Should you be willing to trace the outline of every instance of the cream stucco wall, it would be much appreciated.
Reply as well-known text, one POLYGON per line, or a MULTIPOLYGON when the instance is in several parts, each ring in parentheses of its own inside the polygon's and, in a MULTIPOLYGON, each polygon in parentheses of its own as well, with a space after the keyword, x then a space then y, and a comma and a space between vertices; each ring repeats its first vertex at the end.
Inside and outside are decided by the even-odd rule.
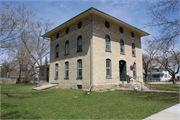
MULTIPOLYGON (((137 65, 136 71, 138 77, 142 77, 142 61, 141 44, 140 35, 139 35, 133 31, 127 29, 121 25, 119 25, 107 20, 110 24, 110 28, 106 28, 105 26, 105 22, 106 20, 99 17, 95 15, 93 15, 93 86, 98 88, 98 86, 100 87, 104 87, 116 85, 120 82, 119 71, 119 61, 122 60, 126 61, 126 69, 130 76, 133 76, 133 71, 130 70, 130 64, 131 66, 134 61, 136 61, 136 67, 137 65), (110 59, 111 61, 112 75, 112 79, 107 79, 106 76, 106 59, 110 59), (111 52, 106 52, 105 49, 105 35, 109 35, 111 40, 111 52), (120 54, 120 40, 123 39, 125 47, 125 55, 120 54), (132 57, 132 43, 136 44, 135 45, 136 57, 132 57), (124 31, 123 33, 120 33, 119 28, 120 27, 122 27, 124 31), (131 32, 134 32, 135 37, 131 37, 131 32)), ((142 79, 138 79, 141 80, 142 82, 142 79)))
POLYGON ((67 35, 65 32, 66 29, 59 31, 59 38, 57 39, 55 39, 56 34, 55 34, 52 36, 50 53, 50 83, 59 83, 59 86, 57 87, 64 88, 76 88, 78 84, 79 85, 83 85, 82 86, 83 89, 87 89, 89 87, 90 83, 90 56, 89 49, 90 33, 90 29, 89 31, 90 26, 89 19, 87 18, 81 19, 83 20, 78 21, 69 27, 69 32, 67 35), (77 80, 77 60, 78 60, 81 59, 82 61, 82 75, 83 79, 81 80, 77 80), (82 52, 77 52, 77 39, 80 34, 82 37, 82 52), (65 62, 69 62, 69 78, 68 80, 64 79, 65 77, 65 62), (69 43, 69 55, 65 55, 65 43, 68 39, 69 43), (57 58, 55 58, 55 48, 58 43, 59 45, 59 57, 57 58), (56 62, 58 65, 58 78, 57 80, 53 79, 55 78, 55 66, 56 62), (79 30, 77 27, 77 24, 81 21, 82 22, 82 26, 79 30), (76 85, 76 87, 73 86, 76 85))
MULTIPOLYGON (((119 61, 122 60, 126 61, 126 69, 130 76, 133 76, 133 72, 130 70, 130 66, 135 60, 137 65, 136 71, 138 77, 142 77, 142 63, 141 42, 140 35, 134 31, 132 31, 123 26, 104 19, 95 15, 92 15, 92 55, 92 70, 93 90, 97 90, 101 88, 114 87, 118 85, 120 81, 119 74, 119 61), (106 59, 111 59, 112 77, 111 79, 106 79, 106 59), (109 35, 111 39, 111 52, 105 52, 105 35, 109 35), (120 40, 123 39, 125 46, 125 55, 120 54, 120 40), (136 57, 132 57, 132 43, 134 43, 136 48, 135 47, 136 53, 136 57), (110 28, 105 28, 105 21, 108 21, 110 24, 110 28), (124 32, 120 34, 119 27, 123 27, 124 32), (131 32, 134 32, 135 37, 131 37, 131 32)), ((78 88, 73 85, 82 85, 82 89, 88 89, 90 86, 90 22, 89 17, 87 17, 81 20, 80 20, 69 26, 69 30, 70 30, 68 34, 65 34, 66 28, 59 31, 59 37, 60 38, 56 39, 56 34, 52 35, 51 39, 50 58, 50 72, 49 83, 59 83, 58 87, 63 88, 78 88), (82 59, 82 74, 83 80, 77 80, 77 60, 82 59), (77 38, 80 34, 82 37, 82 52, 77 52, 77 38), (65 81, 65 62, 69 61, 69 79, 65 81), (66 40, 69 40, 69 55, 65 55, 65 44, 66 40), (55 48, 58 43, 59 45, 59 57, 55 59, 55 48), (59 67, 58 72, 58 78, 59 79, 55 80, 55 64, 58 64, 59 67), (79 29, 77 28, 77 24, 81 21, 83 26, 79 29)), ((143 79, 138 79, 141 80, 143 79)))

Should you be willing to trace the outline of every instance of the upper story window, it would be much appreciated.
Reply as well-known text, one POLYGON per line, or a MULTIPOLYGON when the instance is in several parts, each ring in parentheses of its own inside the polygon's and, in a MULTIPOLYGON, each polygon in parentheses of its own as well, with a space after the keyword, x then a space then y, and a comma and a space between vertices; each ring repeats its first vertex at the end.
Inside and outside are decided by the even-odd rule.
POLYGON ((135 53, 135 45, 136 44, 132 43, 132 56, 135 57, 136 56, 135 53))
POLYGON ((77 79, 82 79, 82 60, 80 58, 77 62, 77 79))
POLYGON ((109 22, 105 21, 105 25, 108 29, 110 26, 109 22))
POLYGON ((83 51, 82 50, 82 36, 80 36, 82 35, 78 36, 77 43, 77 52, 83 51))
POLYGON ((55 79, 58 79, 58 64, 55 64, 55 79))
POLYGON ((120 26, 119 30, 122 34, 123 32, 123 28, 121 27, 120 26))
POLYGON ((57 33, 56 36, 56 38, 59 38, 59 33, 57 33))
POLYGON ((121 54, 125 54, 124 49, 124 42, 121 38, 120 43, 120 52, 121 54))
POLYGON ((65 62, 65 79, 68 79, 69 77, 69 62, 65 62))
POLYGON ((134 33, 132 32, 131 31, 131 36, 134 37, 134 33))
POLYGON ((57 43, 55 50, 55 56, 56 58, 59 57, 59 45, 57 43))
POLYGON ((66 29, 66 34, 70 33, 69 32, 69 28, 66 29))
POLYGON ((82 22, 79 22, 78 25, 79 30, 82 26, 82 22))
POLYGON ((65 44, 65 55, 68 55, 69 53, 69 41, 67 40, 65 44))
POLYGON ((109 51, 110 53, 111 49, 110 39, 109 35, 107 35, 105 36, 105 40, 106 44, 105 42, 106 46, 106 51, 109 51))
POLYGON ((111 78, 111 60, 110 59, 106 59, 106 78, 111 78))

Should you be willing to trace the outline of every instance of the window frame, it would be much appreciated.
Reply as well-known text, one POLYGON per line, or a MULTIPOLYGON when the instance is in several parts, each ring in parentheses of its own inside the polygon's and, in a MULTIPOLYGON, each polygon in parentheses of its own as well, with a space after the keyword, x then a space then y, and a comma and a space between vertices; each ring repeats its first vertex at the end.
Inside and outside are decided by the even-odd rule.
POLYGON ((136 66, 136 62, 133 67, 133 78, 136 78, 137 77, 136 66))
POLYGON ((84 78, 82 76, 82 60, 80 59, 78 60, 77 61, 77 80, 80 79, 84 78), (80 62, 81 64, 81 69, 80 66, 80 62), (80 73, 80 69, 81 71, 81 76, 80 73))
POLYGON ((105 38, 105 51, 107 52, 111 52, 111 40, 109 35, 106 35, 105 38), (109 46, 109 49, 106 47, 109 46), (109 39, 109 44, 108 42, 109 39))
POLYGON ((67 79, 65 80, 69 79, 69 62, 67 62, 69 61, 65 62, 65 78, 63 79, 67 79))
POLYGON ((58 69, 58 63, 56 63, 55 66, 55 80, 59 79, 58 78, 58 71, 59 67, 58 69))
POLYGON ((120 54, 121 54, 125 55, 125 51, 124 42, 121 38, 120 43, 120 54), (122 49, 123 51, 124 52, 121 51, 122 49), (123 47, 122 45, 123 43, 123 47), (122 44, 121 45, 121 43, 122 43, 122 44))
POLYGON ((77 39, 77 52, 81 52, 82 50, 82 36, 80 34, 77 39), (81 45, 79 45, 79 41, 81 41, 81 45), (80 47, 80 48, 79 49, 79 47, 80 47))
POLYGON ((136 44, 132 43, 132 56, 135 57, 136 57, 135 45, 136 44), (133 47, 134 45, 134 49, 133 47), (134 53, 134 54, 133 55, 133 53, 134 53))
POLYGON ((55 58, 58 58, 59 56, 59 44, 57 44, 55 48, 55 58), (58 51, 57 49, 58 47, 58 51))
POLYGON ((111 60, 110 59, 106 59, 106 78, 109 78, 107 79, 112 78, 112 74, 111 65, 111 60), (109 66, 107 66, 108 64, 109 61, 109 66), (108 75, 108 71, 109 69, 109 73, 108 75))
POLYGON ((69 42, 68 39, 65 43, 65 55, 69 55, 69 42), (68 44, 68 48, 67 46, 68 44))

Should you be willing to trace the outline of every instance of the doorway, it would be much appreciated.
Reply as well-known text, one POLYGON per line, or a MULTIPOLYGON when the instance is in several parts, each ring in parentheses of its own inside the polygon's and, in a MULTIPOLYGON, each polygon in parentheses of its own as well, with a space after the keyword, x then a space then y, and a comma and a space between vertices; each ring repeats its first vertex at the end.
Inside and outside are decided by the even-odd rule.
POLYGON ((46 76, 46 82, 49 82, 49 68, 47 68, 46 73, 47 71, 46 76))
POLYGON ((126 72, 127 74, 126 69, 126 61, 122 60, 120 61, 119 62, 119 72, 120 76, 119 74, 120 78, 120 81, 126 81, 126 72))

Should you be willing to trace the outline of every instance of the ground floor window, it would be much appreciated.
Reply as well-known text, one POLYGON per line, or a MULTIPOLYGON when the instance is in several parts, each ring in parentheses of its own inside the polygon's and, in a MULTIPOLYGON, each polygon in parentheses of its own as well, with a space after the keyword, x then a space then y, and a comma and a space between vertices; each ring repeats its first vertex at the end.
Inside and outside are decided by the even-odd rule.
POLYGON ((69 77, 69 62, 65 62, 65 79, 68 79, 69 77))
POLYGON ((77 62, 77 77, 78 79, 82 79, 82 60, 80 58, 77 62))
POLYGON ((58 79, 58 64, 55 64, 55 79, 58 79))
POLYGON ((133 77, 136 78, 136 64, 135 62, 133 69, 133 77))
POLYGON ((111 60, 110 59, 106 59, 106 77, 109 78, 111 77, 111 60))

